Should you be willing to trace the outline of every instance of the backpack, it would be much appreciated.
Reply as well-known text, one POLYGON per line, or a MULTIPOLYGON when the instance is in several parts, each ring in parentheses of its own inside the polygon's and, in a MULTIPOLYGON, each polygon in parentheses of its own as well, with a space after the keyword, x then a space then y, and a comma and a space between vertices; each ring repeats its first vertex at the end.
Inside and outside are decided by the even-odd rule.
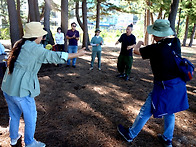
MULTIPOLYGON (((172 51, 173 56, 179 70, 180 74, 180 78, 184 81, 186 82, 191 80, 193 77, 194 70, 194 66, 188 59, 184 58, 183 58, 176 53, 173 49, 171 49, 172 51)), ((172 45, 171 45, 174 39, 172 39, 172 42, 167 45, 171 48, 172 45)))
POLYGON ((186 82, 191 80, 193 77, 194 70, 194 66, 188 59, 180 57, 180 56, 175 53, 175 51, 171 52, 173 53, 174 58, 179 70, 180 74, 180 76, 182 79, 183 80, 186 82))

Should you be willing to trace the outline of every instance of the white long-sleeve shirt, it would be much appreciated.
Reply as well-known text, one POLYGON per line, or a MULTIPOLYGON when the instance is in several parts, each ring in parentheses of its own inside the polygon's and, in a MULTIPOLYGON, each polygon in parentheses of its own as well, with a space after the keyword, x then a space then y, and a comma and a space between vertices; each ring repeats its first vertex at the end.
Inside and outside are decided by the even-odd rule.
POLYGON ((56 44, 64 44, 64 33, 60 32, 62 33, 58 33, 58 31, 55 35, 56 44))

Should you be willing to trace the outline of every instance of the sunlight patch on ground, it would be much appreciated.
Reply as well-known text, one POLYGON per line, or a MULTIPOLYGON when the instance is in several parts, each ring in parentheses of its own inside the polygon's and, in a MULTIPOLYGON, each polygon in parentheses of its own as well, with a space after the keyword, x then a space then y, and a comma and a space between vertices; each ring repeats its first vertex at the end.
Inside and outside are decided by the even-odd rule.
POLYGON ((187 84, 186 83, 186 87, 196 89, 196 86, 191 85, 187 84))
POLYGON ((58 73, 57 76, 61 77, 65 77, 65 75, 63 74, 58 73))
POLYGON ((102 121, 107 122, 111 122, 99 112, 97 112, 87 103, 83 101, 79 100, 78 101, 70 102, 68 102, 70 103, 66 105, 72 107, 75 109, 77 109, 81 111, 82 112, 83 112, 93 115, 91 116, 96 116, 96 117, 101 119, 102 121))
POLYGON ((153 83, 153 81, 151 80, 146 79, 142 78, 140 78, 140 80, 151 83, 153 83))
POLYGON ((196 96, 196 92, 195 94, 192 90, 192 92, 187 90, 187 93, 192 95, 196 96))
MULTIPOLYGON (((75 72, 76 73, 69 73, 66 75, 71 76, 79 76, 79 74, 75 72)), ((63 75, 63 74, 62 73, 62 75, 63 75)))
POLYGON ((52 79, 48 76, 44 76, 40 78, 45 81, 50 80, 52 79))

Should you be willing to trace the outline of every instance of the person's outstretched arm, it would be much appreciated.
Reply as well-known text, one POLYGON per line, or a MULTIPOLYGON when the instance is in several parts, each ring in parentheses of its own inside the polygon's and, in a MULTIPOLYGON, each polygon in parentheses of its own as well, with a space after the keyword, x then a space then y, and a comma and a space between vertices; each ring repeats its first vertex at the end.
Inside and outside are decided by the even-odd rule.
POLYGON ((85 55, 86 51, 85 52, 85 47, 84 47, 81 49, 77 51, 79 52, 75 53, 69 53, 68 55, 68 59, 77 58, 78 56, 82 56, 85 55))
POLYGON ((134 53, 138 55, 142 55, 140 53, 140 49, 141 45, 144 45, 144 42, 143 41, 139 41, 135 46, 134 49, 134 53))

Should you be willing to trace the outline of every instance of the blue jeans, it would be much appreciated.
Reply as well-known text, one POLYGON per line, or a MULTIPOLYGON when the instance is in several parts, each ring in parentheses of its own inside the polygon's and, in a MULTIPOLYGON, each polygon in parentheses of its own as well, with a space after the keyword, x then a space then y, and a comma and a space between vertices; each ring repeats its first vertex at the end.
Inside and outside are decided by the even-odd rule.
POLYGON ((3 93, 4 95, 8 105, 8 109, 10 118, 9 127, 10 137, 11 139, 15 139, 18 137, 19 125, 21 114, 23 113, 25 125, 24 141, 26 145, 33 143, 35 141, 34 136, 36 125, 37 114, 35 101, 34 98, 28 96, 24 97, 9 96, 9 95, 4 92, 3 93))
POLYGON ((101 68, 101 51, 92 51, 92 56, 91 63, 91 67, 95 66, 94 65, 94 61, 97 55, 98 58, 98 68, 101 68))
MULTIPOLYGON (((145 104, 141 107, 140 111, 135 120, 133 124, 129 129, 129 134, 132 139, 136 137, 146 123, 152 115, 151 106, 152 108, 151 102, 152 104, 152 96, 151 98, 152 93, 150 93, 147 98, 145 104)), ((175 115, 173 114, 169 114, 171 115, 165 115, 164 118, 164 131, 163 136, 168 140, 172 140, 173 136, 173 134, 175 123, 175 115)))
MULTIPOLYGON (((78 46, 74 46, 70 45, 68 47, 68 53, 77 53, 78 46)), ((72 61, 72 65, 75 66, 76 62, 76 58, 73 58, 72 61)), ((70 65, 70 60, 71 59, 67 60, 67 65, 70 65)))

